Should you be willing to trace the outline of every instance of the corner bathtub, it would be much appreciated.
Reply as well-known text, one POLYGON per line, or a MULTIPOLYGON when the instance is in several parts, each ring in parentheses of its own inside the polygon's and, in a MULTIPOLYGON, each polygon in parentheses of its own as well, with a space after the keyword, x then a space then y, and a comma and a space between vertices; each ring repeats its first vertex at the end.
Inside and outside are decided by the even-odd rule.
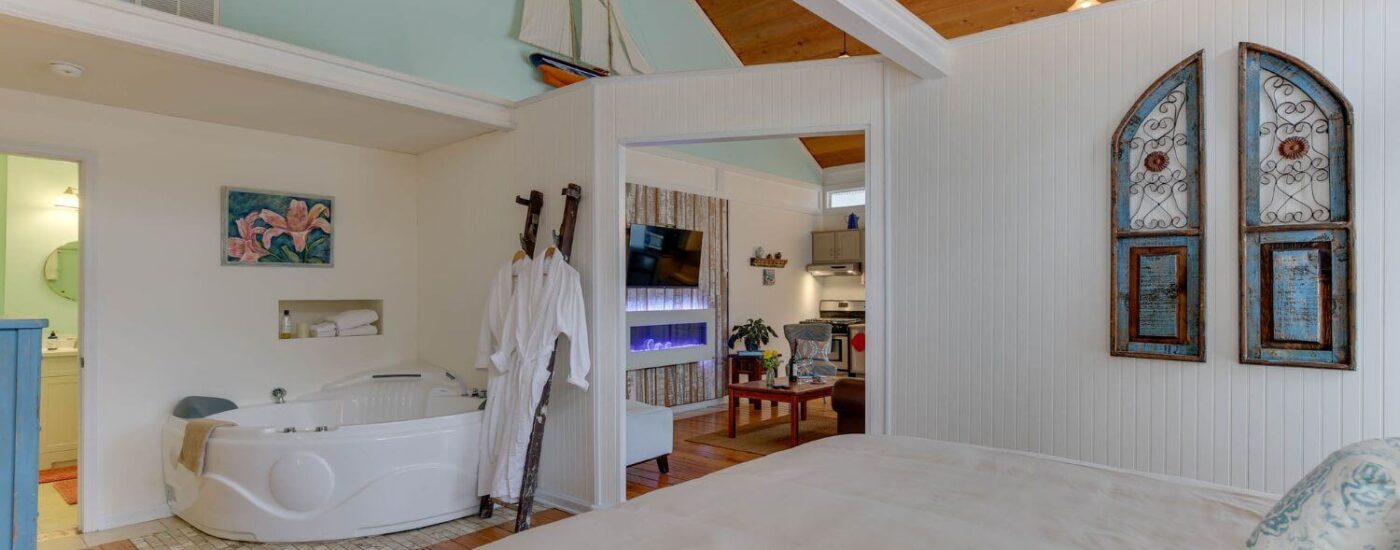
POLYGON ((476 491, 477 445, 482 413, 476 411, 482 399, 461 396, 462 389, 442 371, 415 370, 359 376, 288 403, 251 406, 209 416, 239 424, 216 429, 207 444, 203 477, 177 464, 186 421, 172 416, 167 421, 161 437, 167 500, 174 513, 203 532, 226 539, 261 542, 299 542, 353 538, 417 528, 463 517, 478 510, 476 491))

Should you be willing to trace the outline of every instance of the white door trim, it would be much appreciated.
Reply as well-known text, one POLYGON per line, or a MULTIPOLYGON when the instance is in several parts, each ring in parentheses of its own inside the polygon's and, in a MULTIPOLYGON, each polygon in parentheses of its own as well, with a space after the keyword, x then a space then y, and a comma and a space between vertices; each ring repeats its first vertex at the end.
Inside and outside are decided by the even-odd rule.
MULTIPOLYGON (((615 273, 625 273, 625 253, 620 233, 625 222, 626 152, 627 148, 685 143, 834 135, 861 132, 865 134, 867 161, 865 165, 867 198, 866 256, 867 323, 871 334, 888 335, 887 281, 888 277, 887 244, 889 221, 884 204, 886 193, 885 125, 879 120, 868 123, 766 128, 634 138, 618 137, 612 144, 602 143, 616 160, 616 173, 601 177, 600 196, 595 198, 593 213, 597 222, 597 266, 612 264, 615 273)), ((598 449, 597 463, 599 469, 595 488, 599 507, 607 507, 625 500, 625 465, 621 464, 625 446, 625 407, 618 405, 609 423, 602 415, 597 416, 599 442, 608 441, 602 434, 616 434, 617 449, 598 449)), ((887 365, 889 337, 873 338, 866 350, 867 362, 867 434, 890 434, 887 365)), ((596 294, 600 317, 625 318, 626 279, 616 276, 610 282, 599 276, 598 285, 613 286, 609 291, 596 294)), ((596 412, 609 411, 603 400, 625 401, 625 379, 624 375, 616 384, 600 385, 596 412)), ((624 330, 611 335, 600 334, 597 342, 619 354, 626 346, 624 330)))
MULTIPOLYGON (((97 384, 84 359, 95 355, 100 332, 87 305, 95 287, 97 264, 94 253, 97 233, 90 225, 91 198, 96 187, 98 164, 96 152, 65 147, 0 140, 0 154, 26 156, 79 163, 79 179, 81 202, 79 213, 79 232, 81 247, 81 262, 79 312, 79 396, 80 404, 78 461, 80 466, 94 463, 88 460, 98 455, 93 453, 89 435, 98 433, 94 403, 98 402, 97 384)), ((79 505, 78 529, 80 533, 88 526, 96 526, 100 523, 94 519, 94 507, 86 504, 95 501, 92 493, 94 470, 87 467, 78 479, 79 505)))

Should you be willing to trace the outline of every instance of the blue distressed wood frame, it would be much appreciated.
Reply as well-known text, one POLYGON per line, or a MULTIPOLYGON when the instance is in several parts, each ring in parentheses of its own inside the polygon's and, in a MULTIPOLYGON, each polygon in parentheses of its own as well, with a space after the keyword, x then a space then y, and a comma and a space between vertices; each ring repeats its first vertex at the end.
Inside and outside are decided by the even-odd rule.
POLYGON ((1202 106, 1204 52, 1200 51, 1179 63, 1148 87, 1129 111, 1113 136, 1111 157, 1112 231, 1112 306, 1110 312, 1110 354, 1117 356, 1204 362, 1206 352, 1204 307, 1205 293, 1203 262, 1205 245, 1203 232, 1205 211, 1203 191, 1205 156, 1204 139, 1205 125, 1202 106), (1182 117, 1185 142, 1181 147, 1188 197, 1184 227, 1147 230, 1132 227, 1133 161, 1131 142, 1152 113, 1172 92, 1185 84, 1182 117), (1184 331, 1179 338, 1159 338, 1140 335, 1134 324, 1147 299, 1132 290, 1142 273, 1134 272, 1134 252, 1145 249, 1185 249, 1185 278, 1177 290, 1184 295, 1185 307, 1174 310, 1184 331))
POLYGON ((1119 321, 1114 327, 1114 343, 1123 343, 1123 348, 1114 350, 1116 355, 1184 360, 1200 360, 1203 356, 1203 292, 1199 285, 1202 279, 1201 242, 1199 237, 1183 236, 1120 238, 1115 242, 1115 257, 1123 260, 1116 263, 1114 272, 1115 294, 1125 299, 1115 300, 1114 318, 1119 321), (1165 342, 1152 338, 1132 338, 1133 328, 1129 322, 1132 318, 1131 287, 1138 274, 1132 272, 1133 249, 1164 249, 1182 248, 1186 253, 1185 296, 1186 308, 1178 313, 1185 316, 1184 321, 1186 332, 1181 342, 1165 342))
POLYGON ((1241 362, 1256 364, 1354 370, 1355 315, 1354 310, 1354 236, 1351 223, 1353 207, 1352 106, 1336 86, 1300 59, 1257 44, 1240 44, 1240 134, 1241 362), (1330 219, 1307 223, 1264 225, 1261 211, 1259 185, 1262 175, 1260 152, 1262 70, 1279 75, 1315 101, 1328 122, 1329 194, 1330 219), (1298 265, 1282 272, 1286 277, 1274 277, 1269 262, 1282 251, 1315 250, 1313 254, 1292 256, 1322 265, 1298 265), (1316 335, 1311 340, 1296 335, 1316 335))

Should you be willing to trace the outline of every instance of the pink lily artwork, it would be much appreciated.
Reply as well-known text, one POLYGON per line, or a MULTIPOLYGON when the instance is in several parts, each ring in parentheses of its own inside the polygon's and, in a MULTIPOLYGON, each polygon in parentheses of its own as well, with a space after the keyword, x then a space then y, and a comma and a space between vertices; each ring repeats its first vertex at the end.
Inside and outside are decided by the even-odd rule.
POLYGON ((223 189, 226 247, 223 263, 227 265, 267 265, 309 267, 333 267, 333 197, 227 187, 223 189))

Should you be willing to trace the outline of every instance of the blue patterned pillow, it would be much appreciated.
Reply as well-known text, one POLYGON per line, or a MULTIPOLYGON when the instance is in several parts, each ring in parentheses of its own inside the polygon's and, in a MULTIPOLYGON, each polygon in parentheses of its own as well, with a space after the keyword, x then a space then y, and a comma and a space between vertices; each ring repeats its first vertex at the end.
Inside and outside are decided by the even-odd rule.
POLYGON ((1356 549, 1373 550, 1400 550, 1400 499, 1397 495, 1397 481, 1400 477, 1400 437, 1359 442, 1334 452, 1285 494, 1254 531, 1246 548, 1305 550, 1356 549))

